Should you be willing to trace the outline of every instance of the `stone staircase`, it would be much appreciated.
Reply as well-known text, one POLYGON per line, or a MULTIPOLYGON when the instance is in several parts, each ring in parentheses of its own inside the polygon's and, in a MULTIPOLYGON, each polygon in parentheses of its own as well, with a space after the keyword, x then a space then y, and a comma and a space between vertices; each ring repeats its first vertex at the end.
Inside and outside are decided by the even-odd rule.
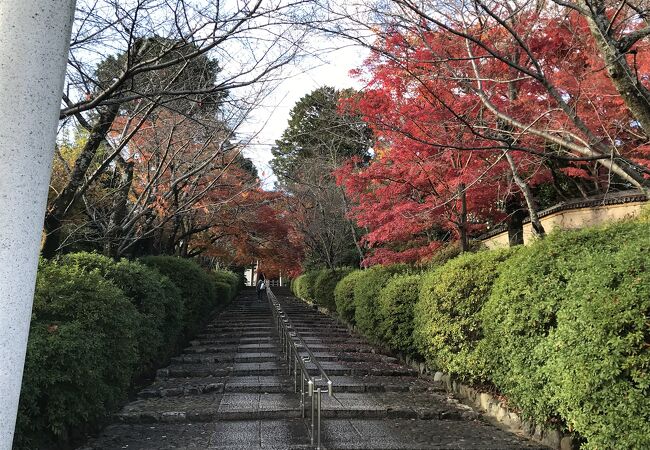
MULTIPOLYGON (((284 360, 268 302, 258 302, 254 291, 246 291, 221 314, 167 367, 158 371, 155 383, 140 392, 137 400, 125 406, 116 416, 115 423, 107 427, 101 435, 84 446, 82 450, 117 449, 296 449, 311 448, 309 422, 301 418, 299 395, 294 392, 294 380, 284 360)), ((349 333, 346 327, 281 291, 279 298, 285 311, 334 384, 334 397, 322 396, 322 448, 331 449, 513 449, 542 447, 484 423, 474 411, 455 402, 412 369, 401 364, 394 358, 378 353, 362 339, 349 333)))

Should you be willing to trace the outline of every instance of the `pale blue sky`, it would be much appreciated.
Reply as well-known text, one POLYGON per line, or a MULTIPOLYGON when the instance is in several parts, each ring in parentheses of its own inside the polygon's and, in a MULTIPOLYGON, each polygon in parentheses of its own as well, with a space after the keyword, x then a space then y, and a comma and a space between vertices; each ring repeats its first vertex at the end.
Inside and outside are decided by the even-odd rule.
POLYGON ((320 56, 320 62, 314 59, 303 61, 299 66, 291 68, 295 74, 281 82, 274 92, 264 102, 264 106, 256 109, 252 117, 241 129, 242 135, 254 135, 251 146, 245 151, 246 156, 253 160, 267 189, 272 187, 275 180, 269 165, 271 154, 271 146, 280 136, 286 127, 290 110, 300 98, 317 88, 325 85, 341 88, 353 87, 358 89, 362 87, 358 81, 349 76, 349 71, 362 65, 368 51, 359 47, 344 46, 347 42, 341 42, 341 48, 332 51, 320 56))

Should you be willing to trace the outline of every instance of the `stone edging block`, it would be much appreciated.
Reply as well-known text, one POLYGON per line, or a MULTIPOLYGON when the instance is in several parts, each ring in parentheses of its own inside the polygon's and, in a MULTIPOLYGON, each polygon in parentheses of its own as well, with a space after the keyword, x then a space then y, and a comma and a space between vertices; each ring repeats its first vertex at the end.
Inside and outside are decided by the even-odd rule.
MULTIPOLYGON (((455 396, 464 403, 478 410, 484 415, 494 420, 502 427, 510 431, 523 434, 536 441, 555 449, 562 450, 571 450, 579 447, 573 435, 565 435, 558 429, 537 424, 522 419, 520 415, 515 412, 511 411, 490 393, 480 392, 473 388, 453 380, 450 375, 436 370, 433 374, 433 382, 455 396)), ((416 368, 420 368, 421 363, 411 361, 410 365, 416 368)))

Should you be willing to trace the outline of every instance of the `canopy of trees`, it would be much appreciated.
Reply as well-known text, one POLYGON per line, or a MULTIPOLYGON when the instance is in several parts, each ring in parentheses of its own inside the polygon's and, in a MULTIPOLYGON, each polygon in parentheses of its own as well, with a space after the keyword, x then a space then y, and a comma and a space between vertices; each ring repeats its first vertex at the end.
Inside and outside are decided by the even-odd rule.
POLYGON ((369 127, 363 122, 356 111, 344 107, 339 100, 356 95, 352 90, 338 91, 330 87, 322 87, 303 97, 292 109, 288 126, 274 148, 272 166, 279 179, 279 187, 289 194, 297 233, 301 236, 306 250, 305 265, 315 267, 321 266, 332 268, 343 265, 358 266, 363 254, 358 244, 359 234, 357 229, 347 216, 349 210, 348 201, 342 189, 336 185, 331 172, 350 157, 366 158, 371 145, 371 135, 369 127))
POLYGON ((510 220, 524 207, 539 235, 545 234, 536 216, 538 207, 561 200, 622 189, 648 190, 650 183, 650 154, 647 145, 650 128, 644 125, 650 102, 637 102, 648 90, 647 17, 630 2, 617 2, 618 10, 607 2, 584 2, 462 1, 446 3, 397 1, 373 12, 382 18, 377 39, 367 44, 373 52, 357 74, 369 87, 352 101, 376 134, 376 155, 367 166, 352 161, 337 172, 337 178, 355 204, 353 214, 359 224, 370 229, 363 242, 374 248, 369 263, 427 259, 443 240, 460 239, 465 246, 467 238, 494 224, 510 220))
MULTIPOLYGON (((298 248, 285 240, 290 234, 286 220, 282 220, 285 201, 281 196, 263 191, 251 162, 241 155, 246 143, 238 141, 237 130, 272 87, 275 74, 300 53, 308 19, 315 19, 314 12, 299 2, 276 3, 267 1, 210 3, 182 0, 170 3, 149 1, 78 1, 60 117, 61 125, 44 228, 43 255, 47 257, 79 249, 94 249, 114 257, 153 253, 210 256, 225 264, 248 264, 274 247, 278 255, 291 254, 298 248)), ((289 266, 297 258, 283 258, 289 266)))

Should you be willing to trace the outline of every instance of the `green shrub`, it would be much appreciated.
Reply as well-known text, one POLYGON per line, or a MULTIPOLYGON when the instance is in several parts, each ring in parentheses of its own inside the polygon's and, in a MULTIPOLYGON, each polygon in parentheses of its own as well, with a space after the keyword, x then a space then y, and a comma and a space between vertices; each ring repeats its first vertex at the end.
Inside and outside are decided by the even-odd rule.
POLYGON ((310 302, 315 302, 315 293, 314 289, 315 281, 321 272, 320 270, 314 270, 312 271, 306 272, 298 277, 292 285, 293 287, 295 283, 294 294, 303 300, 310 302))
POLYGON ((226 303, 232 300, 236 294, 233 289, 232 285, 224 282, 219 281, 215 281, 215 289, 217 297, 221 303, 226 303))
MULTIPOLYGON (((461 255, 460 241, 453 241, 437 249, 432 255, 424 264, 424 269, 433 270, 443 265, 449 261, 461 255)), ((470 241, 469 246, 468 253, 475 252, 485 249, 484 244, 477 241, 470 241)))
MULTIPOLYGON (((550 355, 557 351, 548 335, 555 335, 559 320, 558 311, 568 302, 573 301, 569 292, 572 280, 577 276, 577 269, 583 267, 583 261, 593 258, 614 259, 622 243, 630 243, 640 248, 642 242, 647 242, 650 230, 647 224, 629 222, 596 229, 554 233, 528 247, 523 248, 503 264, 490 296, 481 313, 485 339, 478 345, 491 363, 489 368, 493 382, 517 405, 537 421, 543 421, 550 416, 555 415, 558 407, 558 394, 550 381, 547 366, 550 355)), ((609 359, 610 348, 600 348, 600 359, 609 359)), ((591 267, 592 283, 597 283, 599 277, 604 276, 591 267)), ((608 405, 601 405, 601 409, 588 412, 596 419, 608 405)), ((587 284, 581 288, 593 292, 594 287, 587 284)), ((626 367, 617 367, 615 371, 626 371, 626 367)), ((563 327, 570 327, 575 324, 563 323, 563 327)), ((592 386, 594 390, 603 386, 592 386)), ((620 286, 621 291, 626 287, 620 286)))
POLYGON ((355 316, 354 290, 357 283, 363 275, 364 271, 362 270, 355 270, 344 277, 338 282, 334 291, 334 295, 337 313, 346 323, 354 324, 355 316))
POLYGON ((154 268, 167 277, 179 288, 184 304, 183 330, 186 337, 194 335, 209 316, 216 306, 218 301, 215 284, 210 275, 192 260, 168 256, 150 256, 139 259, 142 263, 154 268))
POLYGON ((302 286, 301 286, 303 282, 304 276, 304 274, 302 274, 297 277, 291 281, 290 289, 294 296, 301 298, 302 286))
POLYGON ((303 298, 311 302, 315 302, 315 282, 318 277, 323 270, 314 270, 306 273, 303 280, 304 286, 304 296, 303 298))
POLYGON ((373 340, 377 340, 380 338, 378 326, 379 325, 378 302, 379 294, 381 290, 388 282, 393 275, 405 271, 407 266, 403 264, 398 264, 389 266, 374 266, 364 271, 356 283, 354 287, 355 322, 360 331, 373 340))
POLYGON ((450 260, 445 264, 423 276, 419 297, 415 310, 415 327, 414 340, 418 350, 432 366, 466 380, 475 381, 486 381, 489 377, 484 360, 476 349, 477 344, 483 337, 482 325, 478 314, 489 297, 494 282, 498 274, 498 266, 511 255, 513 251, 506 249, 473 253, 467 253, 450 260))
POLYGON ((223 283, 227 284, 230 288, 230 292, 231 298, 234 298, 241 289, 243 285, 242 280, 238 275, 232 272, 224 270, 218 270, 211 273, 216 282, 223 283))
POLYGON ((295 296, 297 296, 296 292, 296 288, 297 280, 301 277, 299 276, 295 278, 292 278, 289 283, 289 289, 291 293, 295 296))
POLYGON ((15 444, 17 448, 51 448, 53 443, 65 443, 93 429, 126 399, 128 388, 138 359, 135 330, 142 318, 135 307, 123 293, 112 283, 103 279, 97 271, 88 272, 77 266, 42 262, 38 273, 17 425, 15 444))
POLYGON ((588 440, 586 448, 598 449, 609 448, 650 448, 650 349, 648 340, 650 332, 650 227, 646 227, 644 232, 628 242, 621 242, 620 250, 597 252, 575 261, 574 271, 567 283, 564 301, 557 314, 557 328, 551 331, 545 349, 546 363, 542 371, 549 381, 549 387, 555 407, 568 424, 588 440))
POLYGON ((114 283, 131 301, 142 315, 139 325, 136 331, 140 358, 139 374, 143 374, 151 371, 173 351, 180 337, 182 326, 183 306, 179 291, 168 279, 156 270, 139 263, 123 259, 117 262, 107 257, 94 253, 81 252, 66 255, 60 259, 62 264, 77 266, 86 271, 96 270, 104 278, 114 283))
POLYGON ((349 268, 341 268, 333 270, 321 270, 314 282, 314 297, 315 303, 332 311, 336 311, 336 305, 334 295, 334 291, 338 282, 344 277, 348 275, 353 269, 349 268))
POLYGON ((380 321, 379 332, 381 338, 391 349, 409 354, 414 354, 413 335, 413 326, 414 306, 418 298, 421 275, 397 275, 390 279, 384 288, 380 291, 378 304, 380 321))

